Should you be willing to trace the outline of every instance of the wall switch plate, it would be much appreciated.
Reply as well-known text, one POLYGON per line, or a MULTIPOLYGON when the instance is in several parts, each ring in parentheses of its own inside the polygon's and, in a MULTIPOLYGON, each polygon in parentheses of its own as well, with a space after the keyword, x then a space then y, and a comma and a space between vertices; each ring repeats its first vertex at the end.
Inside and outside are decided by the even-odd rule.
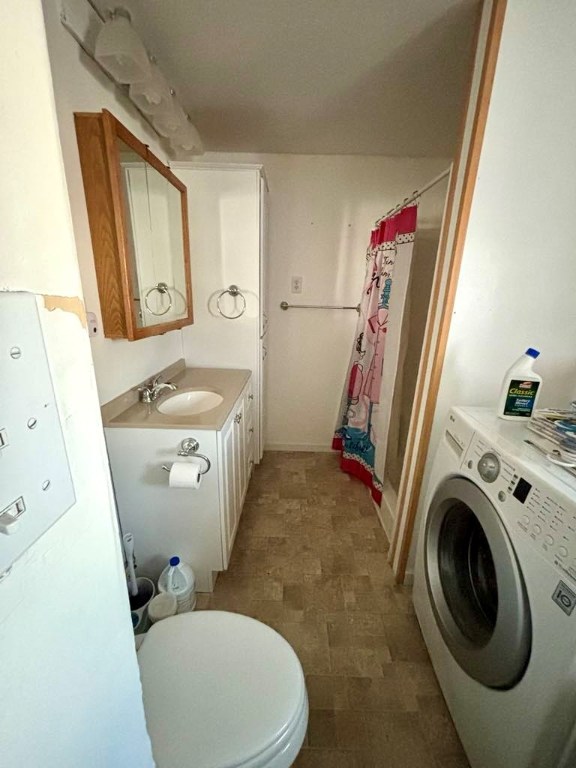
POLYGON ((302 293, 303 279, 301 276, 292 276, 291 281, 291 294, 298 294, 302 293))
POLYGON ((0 389, 2 399, 0 434, 0 575, 74 504, 75 496, 45 347, 43 334, 35 296, 28 292, 0 292, 0 389))
POLYGON ((87 321, 89 337, 95 337, 98 333, 98 326, 96 314, 92 312, 87 312, 87 321))

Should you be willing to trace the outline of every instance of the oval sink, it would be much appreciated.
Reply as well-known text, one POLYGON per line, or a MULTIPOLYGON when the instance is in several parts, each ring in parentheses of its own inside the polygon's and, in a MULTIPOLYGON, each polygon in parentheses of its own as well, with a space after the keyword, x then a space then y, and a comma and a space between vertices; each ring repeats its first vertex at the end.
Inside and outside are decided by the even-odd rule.
POLYGON ((157 405, 158 411, 166 415, 182 416, 195 415, 208 411, 220 405, 223 401, 223 397, 215 392, 203 390, 192 390, 178 393, 167 398, 157 405))

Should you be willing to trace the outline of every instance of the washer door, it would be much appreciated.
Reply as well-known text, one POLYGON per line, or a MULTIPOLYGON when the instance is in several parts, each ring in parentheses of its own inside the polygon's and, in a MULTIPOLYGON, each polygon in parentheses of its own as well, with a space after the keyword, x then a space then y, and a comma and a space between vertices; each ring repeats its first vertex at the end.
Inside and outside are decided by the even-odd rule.
POLYGON ((474 679, 490 688, 511 688, 522 678, 530 658, 532 631, 530 608, 523 578, 512 544, 495 508, 478 486, 463 477, 453 477, 442 482, 432 499, 427 520, 424 552, 426 577, 430 599, 437 623, 446 644, 461 668, 474 679))

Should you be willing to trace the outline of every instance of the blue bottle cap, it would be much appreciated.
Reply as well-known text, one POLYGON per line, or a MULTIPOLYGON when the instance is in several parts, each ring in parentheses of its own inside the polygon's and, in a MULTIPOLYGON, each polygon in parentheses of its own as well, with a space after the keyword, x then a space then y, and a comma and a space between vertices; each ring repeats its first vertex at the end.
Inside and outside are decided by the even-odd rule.
POLYGON ((525 354, 535 359, 540 355, 539 351, 533 348, 528 348, 525 354))
POLYGON ((170 566, 174 567, 180 564, 180 558, 177 556, 172 556, 169 561, 170 566))

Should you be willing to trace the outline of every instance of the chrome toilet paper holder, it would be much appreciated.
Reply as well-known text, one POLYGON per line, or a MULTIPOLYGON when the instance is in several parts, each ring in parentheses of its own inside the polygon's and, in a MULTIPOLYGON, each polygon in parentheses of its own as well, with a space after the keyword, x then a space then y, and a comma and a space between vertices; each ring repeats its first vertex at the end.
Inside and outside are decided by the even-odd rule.
MULTIPOLYGON (((200 470, 200 474, 203 475, 209 471, 211 467, 211 462, 209 458, 204 455, 197 453, 200 446, 199 442, 194 438, 185 438, 180 445, 180 450, 178 450, 177 455, 184 457, 198 456, 198 458, 203 459, 206 463, 206 467, 204 470, 200 470)), ((171 467, 164 465, 162 465, 162 469, 170 473, 171 467)))

